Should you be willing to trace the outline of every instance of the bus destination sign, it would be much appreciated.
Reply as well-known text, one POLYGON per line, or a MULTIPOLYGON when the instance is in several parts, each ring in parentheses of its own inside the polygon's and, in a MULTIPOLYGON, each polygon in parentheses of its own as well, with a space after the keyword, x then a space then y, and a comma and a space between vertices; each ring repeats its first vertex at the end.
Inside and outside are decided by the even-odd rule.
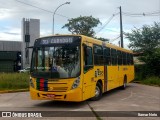
POLYGON ((73 43, 73 37, 52 37, 50 38, 45 38, 41 40, 40 44, 42 45, 55 44, 66 44, 73 43))

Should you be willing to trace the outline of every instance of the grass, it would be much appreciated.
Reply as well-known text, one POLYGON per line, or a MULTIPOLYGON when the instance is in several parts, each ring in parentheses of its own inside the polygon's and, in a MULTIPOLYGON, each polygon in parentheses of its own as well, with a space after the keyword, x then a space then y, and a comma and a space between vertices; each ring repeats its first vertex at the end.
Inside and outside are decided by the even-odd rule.
POLYGON ((155 76, 151 76, 153 77, 149 77, 141 81, 141 83, 148 85, 160 86, 160 78, 155 76))
POLYGON ((0 91, 5 90, 13 90, 24 89, 28 89, 29 87, 29 74, 27 73, 0 73, 0 91))
POLYGON ((136 82, 142 83, 143 84, 155 86, 159 86, 160 88, 160 77, 156 76, 149 76, 151 77, 147 77, 144 79, 136 79, 136 82))
POLYGON ((135 65, 135 81, 133 82, 135 82, 148 85, 159 86, 160 88, 160 76, 156 74, 155 75, 155 71, 154 73, 155 69, 151 68, 145 64, 141 65, 135 65))

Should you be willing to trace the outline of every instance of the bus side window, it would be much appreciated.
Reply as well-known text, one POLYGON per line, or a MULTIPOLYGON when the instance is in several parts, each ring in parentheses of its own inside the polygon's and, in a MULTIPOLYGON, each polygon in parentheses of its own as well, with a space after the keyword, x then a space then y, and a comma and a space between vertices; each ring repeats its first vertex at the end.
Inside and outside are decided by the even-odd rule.
POLYGON ((84 46, 84 73, 86 73, 89 69, 93 68, 93 57, 92 48, 88 46, 84 46))
POLYGON ((106 47, 108 48, 104 48, 104 65, 111 65, 111 61, 110 52, 110 48, 106 47))
POLYGON ((125 52, 123 52, 123 65, 127 65, 127 57, 125 52))
POLYGON ((122 52, 121 51, 117 51, 118 59, 118 65, 122 65, 122 52))
POLYGON ((94 56, 94 65, 103 65, 104 64, 103 55, 103 50, 102 46, 96 45, 93 46, 94 56))
POLYGON ((132 66, 133 64, 133 54, 130 54, 130 62, 132 66))
POLYGON ((111 55, 112 61, 112 65, 117 65, 117 53, 116 49, 111 49, 111 55))

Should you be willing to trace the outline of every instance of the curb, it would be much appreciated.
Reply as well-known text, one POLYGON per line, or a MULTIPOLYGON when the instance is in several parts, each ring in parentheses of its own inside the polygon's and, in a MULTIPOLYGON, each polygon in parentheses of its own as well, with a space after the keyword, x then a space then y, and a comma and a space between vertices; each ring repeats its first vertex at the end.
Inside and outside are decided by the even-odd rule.
POLYGON ((150 84, 146 84, 139 81, 133 81, 133 83, 135 83, 148 86, 156 87, 160 87, 159 85, 150 84))
POLYGON ((2 93, 8 93, 21 92, 25 92, 30 90, 28 89, 19 89, 15 90, 4 90, 0 91, 0 95, 2 93))

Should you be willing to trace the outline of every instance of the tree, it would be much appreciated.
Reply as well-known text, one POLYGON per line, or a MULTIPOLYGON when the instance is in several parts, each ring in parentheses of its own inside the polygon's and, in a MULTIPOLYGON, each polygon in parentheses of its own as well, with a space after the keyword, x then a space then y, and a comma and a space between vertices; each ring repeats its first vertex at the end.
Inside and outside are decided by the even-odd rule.
POLYGON ((106 38, 98 37, 100 38, 96 37, 94 38, 105 42, 109 42, 109 40, 110 39, 106 38))
POLYGON ((96 26, 101 23, 100 20, 95 18, 91 16, 79 16, 81 17, 73 18, 69 19, 67 24, 66 24, 61 28, 67 28, 68 30, 69 31, 73 34, 80 34, 92 37, 94 36, 95 32, 93 29, 94 27, 98 27, 96 26))
POLYGON ((144 54, 139 58, 139 59, 146 63, 146 67, 148 72, 146 73, 149 75, 160 75, 160 23, 156 23, 156 21, 154 24, 150 26, 146 25, 143 26, 142 29, 137 29, 132 30, 132 33, 126 33, 126 38, 128 38, 131 43, 129 44, 129 48, 136 52, 140 52, 144 54))
POLYGON ((127 38, 128 38, 130 42, 129 47, 130 48, 134 51, 139 52, 145 52, 143 53, 153 51, 157 48, 160 47, 160 23, 156 23, 155 21, 154 25, 148 26, 150 25, 145 25, 141 28, 143 29, 137 29, 137 28, 133 30, 132 29, 132 33, 125 33, 126 37, 127 38))

